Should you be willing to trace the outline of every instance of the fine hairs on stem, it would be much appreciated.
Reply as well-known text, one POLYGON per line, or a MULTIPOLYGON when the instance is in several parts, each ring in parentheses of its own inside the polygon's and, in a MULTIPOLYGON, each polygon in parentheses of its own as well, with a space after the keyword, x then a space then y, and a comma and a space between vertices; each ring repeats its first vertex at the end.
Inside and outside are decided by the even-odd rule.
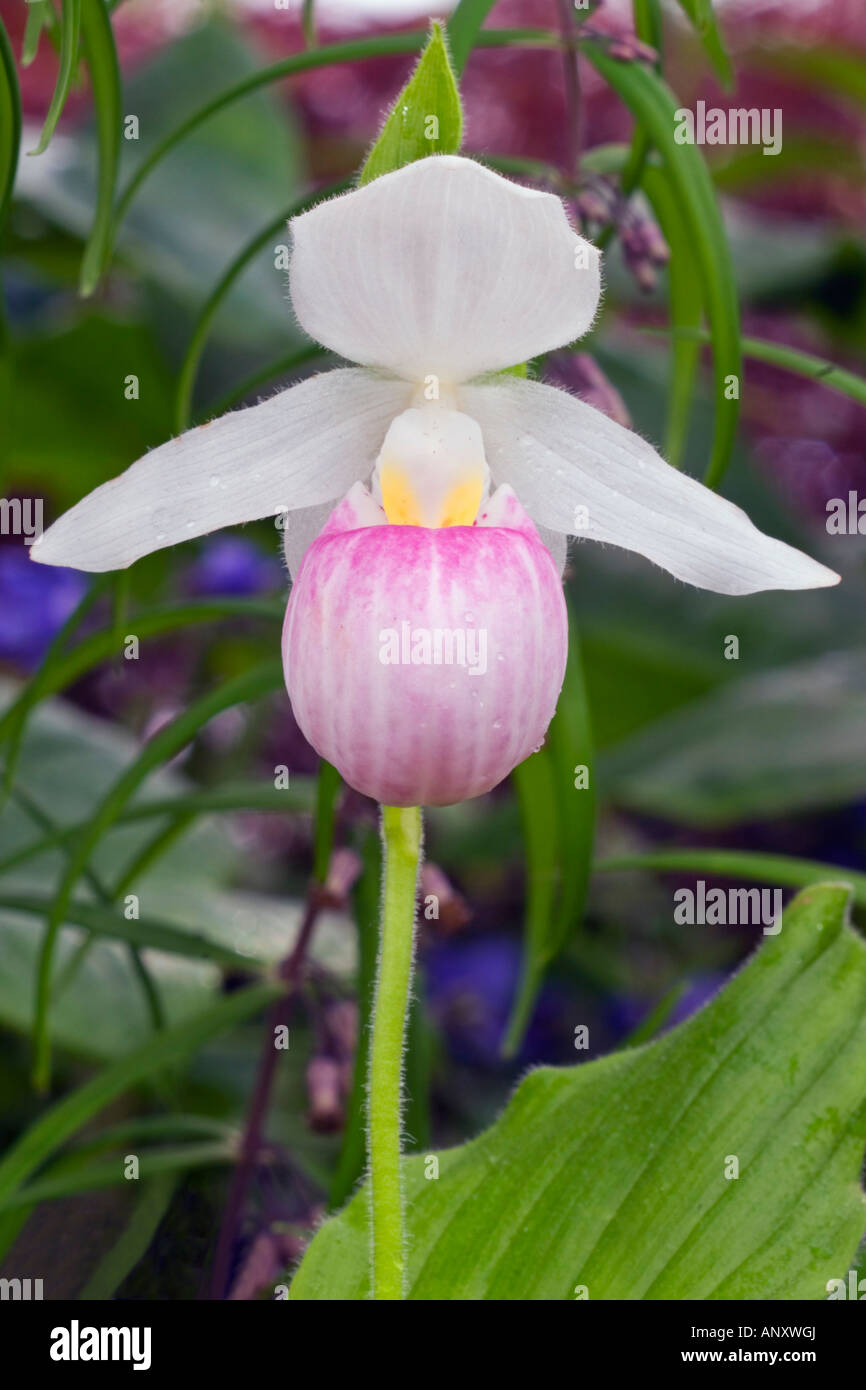
POLYGON ((405 1240, 401 1166, 402 1098, 405 1042, 414 953, 417 885, 422 854, 422 818, 420 808, 382 807, 383 879, 381 926, 373 1016, 368 1095, 368 1146, 370 1185, 372 1289, 373 1299, 399 1301, 405 1296, 405 1240))

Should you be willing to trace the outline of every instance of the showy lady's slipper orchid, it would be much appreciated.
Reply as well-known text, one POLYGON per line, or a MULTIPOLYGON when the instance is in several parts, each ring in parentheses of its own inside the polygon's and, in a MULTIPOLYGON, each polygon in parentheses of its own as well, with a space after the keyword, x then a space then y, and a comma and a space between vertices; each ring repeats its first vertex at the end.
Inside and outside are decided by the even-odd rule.
POLYGON ((30 552, 39 561, 99 571, 124 567, 151 551, 226 525, 289 512, 285 553, 294 578, 283 643, 288 691, 301 729, 353 786, 389 805, 446 804, 487 791, 541 743, 561 686, 568 642, 559 574, 569 533, 639 552, 686 582, 727 594, 824 586, 838 582, 835 574, 789 546, 760 533, 741 510, 668 466, 646 441, 563 391, 501 372, 582 336, 592 323, 600 295, 599 252, 574 232, 557 197, 521 188, 465 158, 432 155, 295 218, 289 290, 298 320, 313 338, 360 367, 330 371, 168 442, 92 493, 52 526, 30 552))

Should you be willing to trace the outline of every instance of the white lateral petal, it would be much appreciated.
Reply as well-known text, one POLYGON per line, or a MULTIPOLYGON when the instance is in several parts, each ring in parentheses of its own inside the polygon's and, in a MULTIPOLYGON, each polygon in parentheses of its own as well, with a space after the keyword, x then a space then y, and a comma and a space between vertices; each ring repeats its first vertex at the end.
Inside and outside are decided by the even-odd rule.
POLYGON ((333 501, 319 506, 298 510, 288 518, 284 546, 284 553, 292 580, 297 577, 303 558, 310 546, 327 527, 328 534, 388 524, 383 508, 373 499, 364 481, 355 481, 346 496, 335 505, 333 501))
POLYGON ((331 501, 344 494, 356 479, 368 477, 391 419, 408 405, 407 385, 355 369, 341 369, 315 376, 258 404, 193 429, 151 451, 119 476, 97 488, 57 520, 31 548, 31 558, 44 563, 98 572, 125 568, 145 554, 229 525, 331 501))
POLYGON ((555 196, 520 187, 471 160, 453 156, 430 156, 294 218, 289 290, 297 317, 310 336, 352 361, 387 369, 415 382, 433 374, 449 384, 508 367, 582 336, 593 320, 600 294, 600 255, 571 229, 562 202, 555 196))
POLYGON ((687 583, 726 594, 746 594, 763 590, 823 587, 839 582, 837 574, 788 545, 761 533, 742 510, 667 464, 648 443, 592 407, 557 388, 515 379, 504 383, 466 387, 459 392, 460 408, 475 418, 481 427, 493 480, 510 483, 534 520, 542 526, 616 545, 641 554, 687 583))

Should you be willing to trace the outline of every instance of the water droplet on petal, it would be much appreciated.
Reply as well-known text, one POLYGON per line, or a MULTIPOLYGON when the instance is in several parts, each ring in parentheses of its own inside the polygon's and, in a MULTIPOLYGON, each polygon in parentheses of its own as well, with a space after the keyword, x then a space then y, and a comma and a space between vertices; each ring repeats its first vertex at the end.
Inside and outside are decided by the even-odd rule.
POLYGON ((150 519, 154 533, 154 537, 157 542, 161 542, 166 539, 167 529, 171 520, 171 513, 169 509, 165 507, 158 507, 153 510, 150 519))

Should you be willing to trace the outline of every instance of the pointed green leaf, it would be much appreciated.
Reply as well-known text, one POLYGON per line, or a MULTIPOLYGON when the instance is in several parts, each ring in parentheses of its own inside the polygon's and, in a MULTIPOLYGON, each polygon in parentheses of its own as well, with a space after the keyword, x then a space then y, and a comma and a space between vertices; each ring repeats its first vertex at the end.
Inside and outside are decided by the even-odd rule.
POLYGON ((860 52, 826 44, 756 45, 748 53, 749 66, 757 65, 793 78, 799 82, 826 88, 836 97, 842 97, 857 104, 866 104, 866 66, 860 52))
POLYGON ((360 177, 362 186, 379 176, 434 153, 457 153, 462 139, 463 118, 458 88, 441 27, 434 21, 429 41, 409 81, 398 96, 381 132, 366 161, 360 177))
POLYGON ((22 41, 21 60, 22 69, 31 65, 36 56, 43 28, 48 27, 52 20, 56 21, 48 0, 29 0, 27 7, 27 17, 24 36, 22 41))
POLYGON ((573 612, 569 614, 569 658, 563 686, 544 748, 515 769, 513 776, 520 806, 527 871, 524 956, 520 983, 512 1008, 503 1046, 504 1055, 513 1055, 519 1050, 545 970, 580 926, 591 869, 595 821, 594 758, 590 715, 579 636, 573 612))
POLYGON ((54 91, 38 145, 29 154, 38 156, 48 147, 65 104, 72 82, 78 57, 81 11, 81 0, 62 0, 61 21, 61 41, 58 74, 54 91))
MULTIPOLYGON (((18 75, 15 71, 15 61, 7 33, 0 18, 0 236, 2 235, 13 194, 13 187, 18 166, 18 150, 21 145, 21 98, 18 91, 18 75)), ((8 448, 8 426, 13 398, 13 354, 6 320, 3 287, 0 280, 0 418, 3 422, 3 428, 0 432, 0 473, 6 468, 8 448)))
POLYGON ((359 1011, 358 1042, 354 1061, 352 1086, 348 1101, 340 1155, 329 1193, 329 1209, 334 1210, 342 1206, 363 1176, 366 1162, 366 1117, 372 1009, 375 988, 381 906, 382 856, 380 835, 367 825, 358 829, 358 849, 363 867, 352 893, 353 914, 358 942, 358 963, 356 983, 359 1011))
POLYGON ((513 1002, 503 1045, 503 1055, 513 1056, 521 1046, 543 977, 545 964, 552 954, 551 944, 559 870, 561 829, 553 759, 549 748, 543 747, 513 770, 512 779, 519 803, 526 868, 523 959, 517 992, 513 1002))
POLYGON ((54 957, 59 935, 78 880, 100 840, 110 829, 130 799, 152 771, 161 766, 191 741, 202 727, 224 709, 268 693, 279 685, 282 673, 279 663, 266 662, 240 674, 197 699, 149 740, 99 803, 76 843, 57 891, 47 923, 41 947, 35 994, 34 1041, 34 1077, 37 1087, 44 1088, 50 1075, 49 1013, 54 957))
POLYGON ((447 30, 454 68, 458 75, 462 74, 480 29, 496 0, 460 0, 448 21, 447 30))
POLYGON ((290 219, 320 201, 346 191, 350 185, 342 181, 302 198, 295 199, 274 218, 239 251, 212 290, 197 316, 186 352, 177 375, 177 385, 175 399, 175 422, 178 433, 190 428, 196 375, 214 319, 232 287, 258 254, 285 226, 290 219))
POLYGON ((670 320, 674 333, 670 357, 670 378, 667 425, 665 441, 665 458, 673 467, 680 467, 687 442, 691 408, 700 354, 699 334, 703 320, 703 297, 699 269, 675 193, 666 174, 660 169, 647 164, 642 171, 642 185, 650 201, 670 251, 670 258, 667 268, 670 320))
MULTIPOLYGON (((21 111, 20 96, 14 58, 5 27, 0 19, 0 237, 2 235, 11 202, 18 160, 21 135, 21 111)), ((4 421, 0 435, 0 473, 5 471, 9 449, 9 422, 13 397, 13 360, 10 337, 6 318, 3 286, 0 280, 0 420, 4 421)))
POLYGON ((728 90, 734 86, 734 73, 724 40, 717 21, 712 0, 678 0, 681 6, 697 31, 705 51, 719 79, 728 90))
MULTIPOLYGON (((846 923, 848 888, 826 883, 799 895, 781 926, 710 1005, 655 1042, 567 1069, 540 1069, 526 1078, 496 1125, 467 1145, 439 1154, 438 1180, 430 1180, 429 1156, 405 1159, 409 1297, 421 1300, 574 1300, 583 1285, 590 1300, 824 1299, 828 1279, 845 1276, 866 1225, 866 1200, 860 1183, 866 1128, 866 944, 846 923)), ((338 1215, 325 1223, 316 1236, 291 1286, 292 1299, 350 1300, 368 1297, 367 1186, 338 1215)))
MULTIPOLYGON (((26 720, 42 699, 63 689, 99 664, 117 654, 116 634, 113 625, 87 635, 72 651, 65 653, 53 642, 43 665, 0 714, 0 741, 19 738, 21 719, 26 720)), ((190 603, 138 611, 134 616, 135 631, 139 638, 176 631, 205 622, 238 617, 278 620, 285 611, 285 600, 221 598, 195 601, 190 603)), ((66 635, 69 629, 63 629, 57 636, 66 635)))
POLYGON ((552 960, 564 947, 571 934, 580 929, 592 863, 596 810, 594 741, 582 646, 574 612, 569 604, 569 654, 562 692, 548 734, 548 743, 554 766, 554 778, 561 825, 560 866, 560 893, 547 960, 552 960))
POLYGON ((845 395, 861 404, 866 406, 866 378, 840 367, 825 359, 772 341, 745 336, 742 341, 743 351, 746 357, 782 368, 826 386, 845 395))
POLYGON ((303 0, 302 15, 302 29, 306 48, 314 48, 317 43, 315 12, 315 0, 303 0))
MULTIPOLYGON (((3 1202, 3 1208, 30 1207, 42 1202, 121 1185, 126 1181, 122 1159, 116 1156, 105 1160, 68 1166, 61 1161, 34 1182, 15 1192, 3 1202)), ((224 1140, 140 1150, 139 1157, 142 1164, 141 1176, 147 1179, 165 1174, 180 1173, 195 1167, 231 1163, 235 1159, 231 1147, 224 1140)))
POLYGON ((112 219, 120 151, 121 129, 121 77, 110 16, 104 0, 81 0, 81 33, 91 84, 96 120, 98 143, 98 183, 97 204, 92 227, 83 255, 80 273, 80 293, 85 297, 93 293, 105 269, 111 251, 112 219))
MULTIPOLYGON (((661 872, 680 871, 699 873, 714 877, 728 877, 752 883, 764 883, 774 886, 805 887, 827 881, 839 872, 839 866, 823 862, 753 851, 706 848, 694 849, 684 848, 623 856, 595 862, 595 871, 619 871, 631 869, 643 869, 661 872)), ((860 909, 866 907, 866 874, 845 868, 845 883, 851 888, 854 902, 860 909)))
POLYGON ((168 1208, 177 1185, 177 1174, 163 1173, 143 1184, 127 1223, 115 1243, 99 1260, 78 1296, 80 1301, 111 1301, 119 1287, 143 1257, 149 1247, 168 1208))
MULTIPOLYGON (((130 943, 135 946, 192 959, 210 960, 228 969, 243 972, 253 972, 264 964, 253 955, 235 950, 205 935, 154 917, 127 919, 121 912, 88 903, 74 901, 66 911, 66 922, 83 928, 93 936, 130 943)), ((52 900, 48 895, 4 893, 0 895, 0 911, 46 917, 50 913, 52 900)))
POLYGON ((19 152, 21 129, 21 111, 19 90, 14 58, 5 27, 0 20, 0 229, 2 229, 11 200, 19 152))
MULTIPOLYGON (((142 185, 170 152, 190 134, 215 115, 251 93, 300 73, 339 63, 360 62, 373 57, 420 52, 424 48, 426 36, 422 31, 381 33, 371 38, 360 38, 344 43, 324 45, 295 54, 267 67, 258 69, 233 85, 220 95, 206 102, 161 139, 137 167, 122 192, 117 205, 114 231, 119 226, 142 185)), ((558 36, 543 28, 484 30, 478 37, 478 46, 488 48, 517 47, 535 49, 552 49, 558 45, 558 36)))
POLYGON ((140 1048, 122 1057, 45 1111, 6 1152, 0 1165, 0 1202, 4 1202, 79 1130, 117 1097, 148 1079, 179 1063, 209 1040, 265 1008, 281 993, 277 984, 259 984, 231 993, 213 1005, 149 1040, 140 1048))
POLYGON ((677 101, 655 72, 638 63, 614 59, 600 40, 585 41, 581 48, 608 84, 616 91, 642 126, 664 162, 664 168, 686 228, 701 279, 705 309, 712 336, 716 413, 713 447, 704 480, 708 486, 716 487, 725 473, 736 436, 742 380, 739 305, 730 249, 709 169, 696 146, 675 142, 677 101))

